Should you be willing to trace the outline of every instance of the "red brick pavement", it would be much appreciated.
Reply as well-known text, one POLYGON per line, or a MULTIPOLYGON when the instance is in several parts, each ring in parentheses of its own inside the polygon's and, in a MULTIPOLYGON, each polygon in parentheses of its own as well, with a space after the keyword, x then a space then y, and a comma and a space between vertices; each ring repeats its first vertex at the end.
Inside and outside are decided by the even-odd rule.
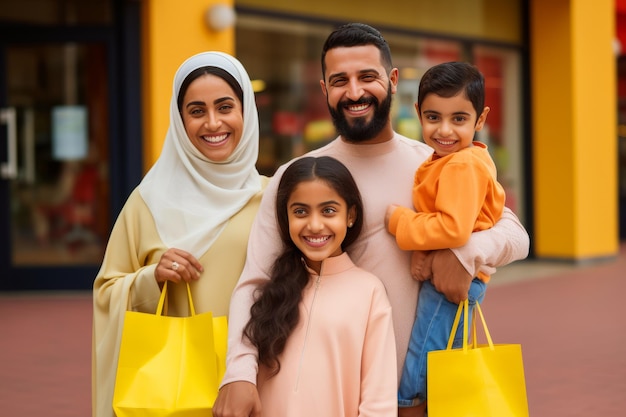
POLYGON ((626 289, 626 244, 622 244, 619 258, 597 265, 578 268, 556 275, 534 280, 529 276, 527 280, 504 285, 495 285, 487 291, 483 309, 494 343, 521 343, 525 369, 530 417, 617 417, 626 416, 626 329, 623 318, 626 289))
MULTIPOLYGON (((612 261, 592 266, 576 268, 554 275, 534 279, 531 267, 527 279, 493 285, 489 290, 483 308, 492 337, 496 343, 522 343, 530 413, 531 417, 620 417, 626 414, 626 333, 621 314, 626 287, 626 245, 622 245, 620 257, 612 261)), ((0 417, 86 417, 90 415, 91 294, 87 293, 73 294, 0 294, 0 417)))
POLYGON ((91 341, 92 315, 91 292, 76 295, 24 294, 10 296, 3 294, 0 298, 0 417, 87 417, 91 415, 91 341))

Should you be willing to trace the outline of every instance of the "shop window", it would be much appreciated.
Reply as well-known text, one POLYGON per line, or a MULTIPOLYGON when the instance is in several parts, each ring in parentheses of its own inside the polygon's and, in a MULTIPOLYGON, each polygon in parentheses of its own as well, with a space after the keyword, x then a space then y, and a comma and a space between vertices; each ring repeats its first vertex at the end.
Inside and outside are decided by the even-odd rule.
POLYGON ((523 131, 520 96, 522 96, 520 76, 521 66, 518 52, 501 48, 476 46, 473 50, 475 64, 485 76, 486 104, 490 109, 485 128, 479 133, 479 139, 487 144, 498 169, 498 179, 505 189, 507 198, 506 205, 514 211, 523 222, 525 216, 523 198, 526 186, 523 173, 524 149, 522 145, 523 131))
MULTIPOLYGON (((239 15, 236 31, 236 53, 253 79, 262 79, 266 88, 257 93, 261 130, 259 171, 270 176, 279 165, 312 149, 322 146, 336 137, 325 99, 320 89, 321 69, 320 57, 323 43, 334 26, 245 15, 239 15)), ((407 137, 421 141, 421 130, 414 106, 421 77, 427 69, 439 63, 458 60, 470 60, 485 74, 487 105, 491 107, 487 129, 476 138, 487 143, 499 170, 499 177, 507 191, 507 205, 515 211, 523 222, 523 205, 524 179, 522 171, 523 155, 522 151, 520 57, 516 49, 499 48, 470 45, 466 42, 392 33, 384 33, 392 52, 394 66, 400 70, 399 84, 393 101, 391 115, 395 131, 407 137)))
POLYGON ((49 26, 56 25, 72 26, 77 25, 103 25, 110 24, 113 19, 112 4, 113 0, 21 0, 0 0, 0 21, 14 24, 19 23, 49 26))

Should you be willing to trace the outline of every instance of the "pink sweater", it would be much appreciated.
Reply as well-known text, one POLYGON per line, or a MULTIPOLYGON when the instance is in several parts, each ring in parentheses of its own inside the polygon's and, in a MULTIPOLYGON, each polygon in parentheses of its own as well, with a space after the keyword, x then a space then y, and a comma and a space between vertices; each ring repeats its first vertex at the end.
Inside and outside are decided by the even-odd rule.
POLYGON ((324 261, 319 276, 313 272, 300 304, 300 320, 287 342, 284 350, 280 357, 281 371, 271 378, 265 366, 260 366, 257 384, 263 409, 263 416, 280 416, 317 417, 323 416, 344 417, 397 417, 397 411, 395 343, 392 325, 391 308, 381 281, 373 275, 355 266, 345 253, 324 261))
MULTIPOLYGON (((327 145, 307 154, 313 156, 329 155, 336 158, 345 164, 354 176, 363 198, 365 211, 364 225, 360 238, 352 245, 349 255, 356 265, 376 275, 384 284, 391 305, 396 342, 398 370, 402 369, 416 309, 418 284, 410 275, 410 252, 399 249, 393 236, 386 231, 384 221, 387 206, 392 203, 408 207, 412 207, 412 189, 415 170, 431 155, 433 149, 422 143, 396 134, 390 141, 377 144, 349 144, 339 138, 327 145)), ((258 284, 269 277, 268 271, 280 250, 281 243, 275 217, 275 198, 277 186, 285 165, 276 172, 265 191, 262 201, 250 234, 246 264, 231 299, 229 319, 229 347, 227 359, 227 371, 221 385, 236 381, 245 381, 256 383, 257 375, 256 351, 247 340, 242 339, 242 330, 248 320, 254 292, 258 284)), ((491 229, 473 234, 467 245, 453 250, 470 275, 474 276, 478 268, 489 274, 493 274, 495 268, 526 257, 529 249, 528 234, 511 211, 505 208, 502 219, 491 229)))

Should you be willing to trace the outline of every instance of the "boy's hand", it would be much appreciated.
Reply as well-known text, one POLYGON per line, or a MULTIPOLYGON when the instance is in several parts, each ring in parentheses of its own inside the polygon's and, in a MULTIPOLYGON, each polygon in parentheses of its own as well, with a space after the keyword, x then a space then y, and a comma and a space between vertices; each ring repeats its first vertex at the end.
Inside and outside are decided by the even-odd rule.
POLYGON ((386 231, 387 230, 389 230, 389 222, 392 215, 394 211, 398 206, 399 205, 392 204, 390 205, 389 205, 386 211, 384 221, 386 231))

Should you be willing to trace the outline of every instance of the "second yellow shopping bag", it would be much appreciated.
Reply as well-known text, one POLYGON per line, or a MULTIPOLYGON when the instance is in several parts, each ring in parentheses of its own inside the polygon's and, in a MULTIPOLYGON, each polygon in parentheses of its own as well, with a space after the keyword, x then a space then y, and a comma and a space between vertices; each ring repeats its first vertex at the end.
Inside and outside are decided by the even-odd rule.
POLYGON ((167 416, 188 417, 212 416, 211 411, 217 395, 219 384, 224 373, 227 338, 226 316, 214 318, 210 312, 196 315, 188 283, 187 290, 191 315, 187 317, 171 317, 162 315, 167 287, 165 282, 157 309, 156 314, 127 311, 122 334, 113 402, 113 407, 118 417, 163 417, 167 416))
POLYGON ((528 417, 528 410, 521 344, 494 344, 480 308, 477 302, 475 309, 479 316, 473 318, 472 335, 472 344, 468 346, 468 301, 460 303, 446 350, 428 352, 427 365, 428 417, 528 417), (452 344, 462 315, 463 319, 463 348, 452 349, 452 344), (488 344, 477 344, 476 320, 480 317, 488 344))

